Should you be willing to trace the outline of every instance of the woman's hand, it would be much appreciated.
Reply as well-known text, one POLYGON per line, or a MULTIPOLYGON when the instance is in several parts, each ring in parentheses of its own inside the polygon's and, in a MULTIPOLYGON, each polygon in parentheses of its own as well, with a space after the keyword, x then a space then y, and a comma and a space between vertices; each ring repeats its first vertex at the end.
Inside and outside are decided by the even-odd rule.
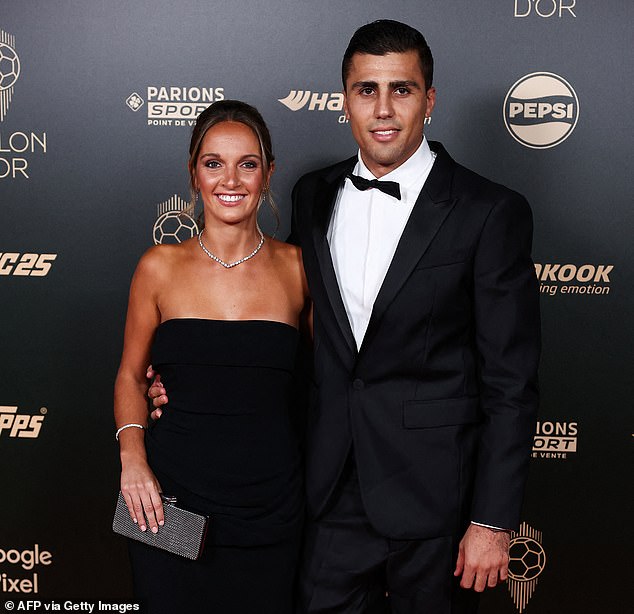
POLYGON ((161 486, 145 460, 136 460, 122 461, 121 490, 127 505, 132 521, 139 525, 141 531, 147 531, 146 519, 152 532, 157 534, 159 526, 163 526, 164 522, 163 506, 160 494, 161 486))

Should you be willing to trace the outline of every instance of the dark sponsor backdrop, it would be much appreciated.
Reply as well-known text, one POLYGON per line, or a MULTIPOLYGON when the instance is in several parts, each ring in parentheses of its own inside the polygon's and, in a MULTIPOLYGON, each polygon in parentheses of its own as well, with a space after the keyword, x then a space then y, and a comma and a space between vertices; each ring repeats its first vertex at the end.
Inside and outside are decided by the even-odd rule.
MULTIPOLYGON (((535 258, 542 291, 544 350, 541 375, 543 397, 521 530, 513 543, 512 582, 486 596, 483 611, 505 613, 624 612, 630 586, 632 438, 632 230, 631 115, 626 111, 633 96, 630 27, 634 10, 626 0, 597 3, 589 0, 347 1, 206 2, 37 0, 10 2, 0 2, 0 301, 0 603, 9 598, 130 600, 130 583, 124 543, 110 532, 119 472, 112 416, 112 387, 121 349, 128 285, 138 257, 157 239, 190 236, 169 212, 188 198, 186 163, 191 118, 213 99, 241 98, 259 107, 272 130, 277 159, 273 188, 282 211, 280 238, 289 230, 289 193, 300 173, 355 153, 355 147, 341 109, 340 60, 350 35, 359 25, 385 16, 412 24, 425 34, 436 58, 437 105, 426 135, 442 142, 458 161, 525 194, 534 208, 535 258)), ((272 233, 274 221, 265 214, 261 224, 272 233)))

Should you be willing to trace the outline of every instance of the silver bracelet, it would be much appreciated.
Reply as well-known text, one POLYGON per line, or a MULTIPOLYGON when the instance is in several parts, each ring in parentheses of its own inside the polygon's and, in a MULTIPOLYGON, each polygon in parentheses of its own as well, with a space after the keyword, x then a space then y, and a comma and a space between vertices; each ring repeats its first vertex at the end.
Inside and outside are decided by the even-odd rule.
POLYGON ((136 423, 129 423, 127 424, 126 424, 121 427, 116 431, 115 436, 116 441, 119 441, 119 434, 124 430, 132 427, 139 428, 145 431, 146 427, 140 424, 136 423))

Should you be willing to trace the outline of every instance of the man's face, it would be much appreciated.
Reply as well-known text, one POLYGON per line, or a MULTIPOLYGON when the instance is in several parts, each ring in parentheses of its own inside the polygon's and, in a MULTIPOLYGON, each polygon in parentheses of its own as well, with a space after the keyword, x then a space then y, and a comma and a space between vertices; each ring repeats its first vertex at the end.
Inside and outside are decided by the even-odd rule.
POLYGON ((435 88, 426 89, 417 51, 410 51, 403 53, 389 53, 383 56, 356 53, 352 58, 344 95, 344 109, 349 119, 353 135, 359 146, 363 162, 376 177, 381 177, 404 163, 418 149, 423 137, 424 118, 432 113, 435 101, 435 88))

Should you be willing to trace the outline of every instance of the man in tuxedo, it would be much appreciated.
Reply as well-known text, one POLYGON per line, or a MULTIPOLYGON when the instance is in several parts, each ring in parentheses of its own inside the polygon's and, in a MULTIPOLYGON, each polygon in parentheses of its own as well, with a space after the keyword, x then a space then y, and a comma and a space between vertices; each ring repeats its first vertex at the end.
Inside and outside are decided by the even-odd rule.
POLYGON ((361 27, 351 38, 342 63, 345 111, 360 152, 357 156, 300 178, 293 191, 293 238, 302 247, 304 264, 314 304, 314 386, 307 427, 306 484, 310 518, 300 584, 300 611, 318 613, 382 611, 386 589, 391 611, 399 614, 475 612, 478 593, 507 578, 509 531, 517 528, 538 403, 537 370, 540 343, 538 286, 531 260, 532 220, 530 209, 523 196, 481 177, 454 162, 440 143, 428 142, 423 135, 424 120, 431 115, 435 102, 432 55, 422 34, 405 24, 384 19, 361 27))
MULTIPOLYGON (((531 260, 532 216, 523 196, 485 179, 454 162, 440 143, 428 142, 423 134, 424 120, 431 115, 435 102, 432 55, 422 33, 404 24, 382 19, 359 28, 349 43, 342 64, 345 111, 359 149, 357 156, 300 178, 293 191, 292 240, 300 244, 314 306, 314 380, 307 420, 306 481, 309 521, 301 573, 298 612, 325 613, 467 614, 477 611, 477 594, 507 578, 509 532, 518 525, 538 402, 537 371, 540 341, 538 285, 531 260)), ((166 400, 160 383, 149 390, 157 407, 166 400)))

